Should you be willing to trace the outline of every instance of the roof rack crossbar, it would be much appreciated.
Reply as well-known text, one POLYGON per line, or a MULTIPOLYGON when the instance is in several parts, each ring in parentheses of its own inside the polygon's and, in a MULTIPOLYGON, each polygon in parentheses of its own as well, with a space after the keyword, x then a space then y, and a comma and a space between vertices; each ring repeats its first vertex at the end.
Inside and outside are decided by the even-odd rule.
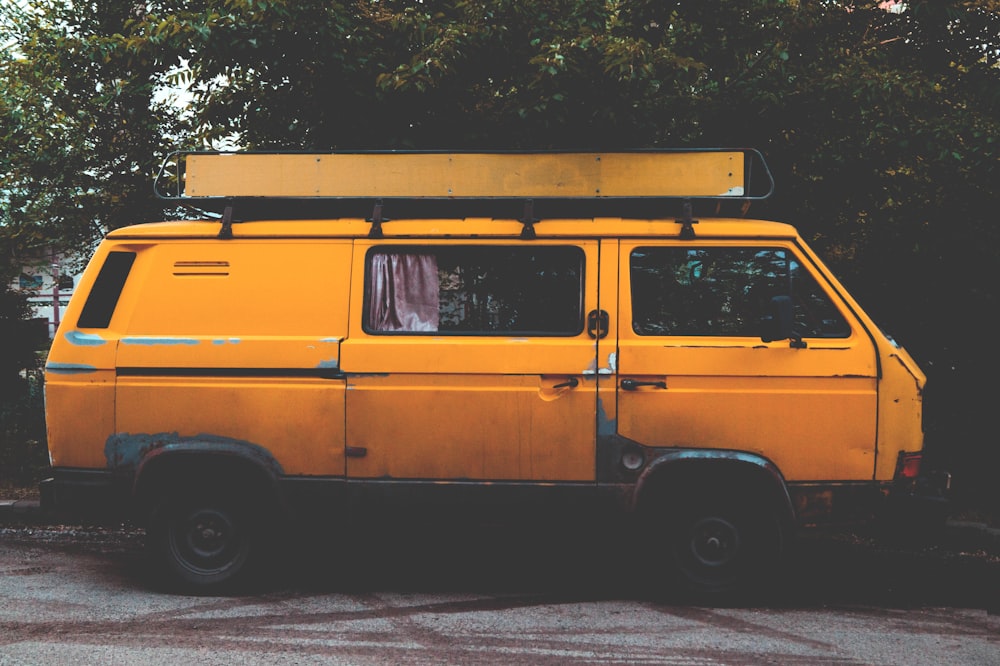
POLYGON ((540 220, 534 216, 534 200, 529 198, 524 201, 524 208, 521 220, 522 225, 522 230, 520 236, 521 240, 533 240, 537 238, 535 230, 534 224, 540 220))
POLYGON ((690 240, 696 237, 693 225, 698 223, 698 220, 693 219, 693 207, 690 199, 683 201, 682 208, 682 217, 676 221, 682 226, 678 237, 683 240, 690 240))
POLYGON ((375 200, 371 218, 367 221, 373 223, 369 231, 368 238, 373 239, 380 239, 384 238, 382 227, 382 222, 385 221, 383 217, 383 200, 379 198, 375 200))
POLYGON ((224 209, 221 227, 218 236, 219 239, 228 240, 233 238, 233 231, 232 227, 233 219, 234 205, 232 201, 227 201, 224 209))

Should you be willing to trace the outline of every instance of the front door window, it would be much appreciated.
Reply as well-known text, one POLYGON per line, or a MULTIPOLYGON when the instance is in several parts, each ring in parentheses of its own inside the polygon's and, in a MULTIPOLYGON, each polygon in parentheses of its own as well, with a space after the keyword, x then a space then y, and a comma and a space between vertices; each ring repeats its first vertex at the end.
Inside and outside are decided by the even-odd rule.
POLYGON ((641 336, 693 336, 760 337, 761 319, 768 311, 771 298, 780 295, 792 296, 796 332, 803 338, 847 338, 851 331, 843 317, 811 276, 790 252, 781 248, 717 247, 638 247, 629 255, 632 280, 633 330, 641 336))

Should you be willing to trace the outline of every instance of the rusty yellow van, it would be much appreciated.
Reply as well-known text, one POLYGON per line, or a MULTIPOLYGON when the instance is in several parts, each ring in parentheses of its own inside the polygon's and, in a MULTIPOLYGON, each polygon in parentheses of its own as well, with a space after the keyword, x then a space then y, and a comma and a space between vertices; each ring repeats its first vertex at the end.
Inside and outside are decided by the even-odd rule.
POLYGON ((922 450, 921 397, 925 377, 909 355, 876 325, 790 225, 741 217, 749 202, 769 194, 774 185, 759 153, 739 150, 574 153, 182 154, 159 174, 166 198, 220 214, 114 230, 96 250, 59 328, 46 364, 46 407, 52 478, 43 483, 43 504, 54 511, 85 508, 144 523, 158 565, 181 587, 225 590, 248 575, 272 531, 305 514, 340 518, 371 507, 396 507, 471 520, 480 515, 609 515, 638 525, 644 560, 682 586, 700 591, 731 590, 755 579, 780 556, 785 536, 797 525, 870 511, 893 490, 905 492, 918 474, 922 450))

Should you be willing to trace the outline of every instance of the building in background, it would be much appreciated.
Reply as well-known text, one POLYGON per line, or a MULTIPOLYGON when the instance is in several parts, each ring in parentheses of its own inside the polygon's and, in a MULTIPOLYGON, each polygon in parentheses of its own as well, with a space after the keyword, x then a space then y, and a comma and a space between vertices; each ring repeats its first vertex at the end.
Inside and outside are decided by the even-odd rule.
POLYGON ((15 290, 28 294, 28 299, 36 319, 46 320, 48 337, 53 338, 62 316, 82 272, 82 262, 77 258, 52 250, 49 254, 23 263, 19 274, 12 286, 15 290))

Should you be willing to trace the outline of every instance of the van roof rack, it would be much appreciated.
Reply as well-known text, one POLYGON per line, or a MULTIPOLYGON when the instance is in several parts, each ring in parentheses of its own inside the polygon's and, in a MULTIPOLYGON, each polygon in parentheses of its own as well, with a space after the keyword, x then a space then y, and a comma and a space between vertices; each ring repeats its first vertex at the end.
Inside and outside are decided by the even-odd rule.
MULTIPOLYGON (((540 208, 546 218, 591 217, 673 217, 678 209, 666 202, 712 201, 717 209, 725 202, 739 202, 744 213, 750 202, 768 198, 774 191, 774 180, 760 152, 753 149, 713 149, 689 150, 640 150, 617 152, 534 151, 530 152, 381 151, 320 153, 306 152, 235 152, 177 151, 166 157, 154 181, 154 192, 162 199, 223 216, 226 227, 237 221, 270 218, 364 217, 372 220, 372 236, 380 236, 384 209, 395 217, 499 217, 523 219, 525 238, 533 238, 540 208)), ((680 207, 686 231, 693 223, 690 204, 680 207)), ((223 238, 231 234, 231 227, 223 229, 223 238)))

